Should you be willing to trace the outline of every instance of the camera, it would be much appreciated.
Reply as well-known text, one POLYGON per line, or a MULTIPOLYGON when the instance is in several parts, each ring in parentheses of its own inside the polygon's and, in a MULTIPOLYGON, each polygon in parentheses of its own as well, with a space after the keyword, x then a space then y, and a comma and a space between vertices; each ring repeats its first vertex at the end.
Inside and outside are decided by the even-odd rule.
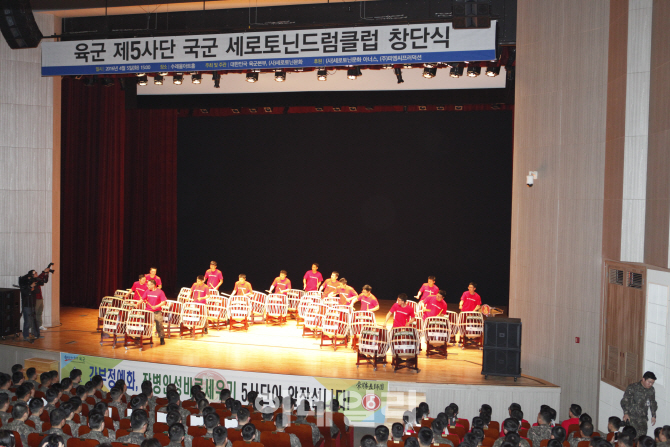
POLYGON ((54 264, 52 261, 47 267, 48 270, 49 268, 49 272, 53 274, 55 273, 55 270, 51 269, 50 267, 54 265, 54 264))

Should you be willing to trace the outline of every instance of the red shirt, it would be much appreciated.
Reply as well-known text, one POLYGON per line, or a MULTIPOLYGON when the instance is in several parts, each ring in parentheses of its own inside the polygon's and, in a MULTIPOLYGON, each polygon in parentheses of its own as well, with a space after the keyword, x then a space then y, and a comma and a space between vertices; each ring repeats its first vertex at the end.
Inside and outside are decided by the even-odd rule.
POLYGON ((361 311, 366 311, 370 309, 372 309, 378 306, 379 304, 377 299, 374 295, 370 293, 369 297, 363 294, 359 295, 359 299, 361 303, 361 311))
POLYGON ((271 285, 275 287, 273 290, 274 293, 285 293, 287 289, 291 289, 291 284, 290 280, 286 277, 283 281, 280 277, 276 277, 271 285))
POLYGON ((426 309, 423 314, 424 320, 429 317, 441 315, 446 315, 447 309, 447 302, 443 299, 438 301, 435 296, 429 296, 424 302, 426 309))
POLYGON ((239 295, 245 295, 251 292, 252 291, 252 287, 250 283, 246 281, 238 281, 235 283, 234 294, 239 295))
POLYGON ((145 291, 149 290, 148 289, 148 285, 145 281, 145 284, 141 284, 140 281, 135 281, 131 289, 134 294, 133 299, 139 301, 144 295, 145 291))
POLYGON ((479 295, 475 292, 472 296, 468 290, 462 294, 461 301, 463 301, 463 306, 461 311, 473 311, 479 305, 481 305, 481 299, 479 295))
POLYGON ((390 310, 390 312, 394 313, 394 318, 393 327, 403 327, 408 325, 409 320, 415 316, 413 307, 408 304, 404 307, 402 307, 397 303, 395 303, 390 310))
POLYGON ((339 281, 329 278, 324 282, 323 293, 327 295, 333 292, 337 293, 337 291, 340 285, 339 281))
POLYGON ((323 278, 320 272, 313 273, 312 270, 308 270, 302 279, 306 280, 305 287, 305 291, 317 291, 318 287, 318 283, 322 282, 323 278))
POLYGON ((207 285, 211 288, 215 288, 219 283, 223 281, 223 276, 220 270, 216 269, 214 270, 208 269, 205 274, 205 281, 207 285))
POLYGON ((150 276, 150 274, 146 274, 145 277, 147 280, 147 282, 152 279, 155 280, 156 286, 157 287, 161 286, 162 284, 162 282, 159 276, 157 275, 153 277, 150 276))
POLYGON ((358 295, 355 290, 351 287, 347 285, 343 287, 339 287, 336 292, 341 295, 342 299, 343 297, 346 302, 346 305, 350 305, 353 300, 353 298, 358 296, 358 295))
POLYGON ((156 312, 160 310, 160 308, 156 308, 163 302, 167 301, 166 297, 164 293, 161 289, 157 289, 153 291, 147 290, 143 295, 143 299, 147 300, 148 302, 147 310, 156 312))
POLYGON ((206 284, 199 285, 196 283, 194 283, 191 288, 192 292, 192 297, 195 303, 206 304, 206 300, 209 292, 209 288, 206 284))
POLYGON ((567 433, 569 426, 574 424, 579 425, 580 423, 579 418, 572 418, 565 420, 561 423, 562 427, 566 430, 566 434, 567 433))
POLYGON ((421 302, 430 296, 435 296, 439 292, 439 288, 435 285, 431 286, 428 285, 428 283, 424 283, 421 288, 419 292, 421 302))
MULTIPOLYGON (((49 274, 45 272, 43 272, 39 274, 37 278, 45 283, 47 283, 49 278, 49 274)), ((42 293, 40 285, 36 285, 35 288, 35 298, 38 299, 43 299, 42 293)))

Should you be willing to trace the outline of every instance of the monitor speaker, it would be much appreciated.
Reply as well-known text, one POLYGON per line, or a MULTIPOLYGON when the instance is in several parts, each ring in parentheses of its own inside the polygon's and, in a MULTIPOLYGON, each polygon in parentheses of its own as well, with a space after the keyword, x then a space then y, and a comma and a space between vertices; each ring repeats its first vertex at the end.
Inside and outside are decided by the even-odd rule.
POLYGON ((521 374, 520 360, 521 350, 521 329, 522 327, 520 319, 510 318, 490 318, 485 321, 484 328, 484 347, 482 369, 482 374, 488 377, 489 375, 514 377, 515 382, 521 374))
POLYGON ((10 289, 2 288, 0 291, 0 335, 3 339, 9 336, 18 334, 20 331, 20 320, 21 316, 20 301, 20 291, 17 289, 10 289))
POLYGON ((3 0, 0 10, 0 30, 11 49, 15 49, 34 48, 38 46, 43 36, 35 20, 30 4, 29 0, 3 0))

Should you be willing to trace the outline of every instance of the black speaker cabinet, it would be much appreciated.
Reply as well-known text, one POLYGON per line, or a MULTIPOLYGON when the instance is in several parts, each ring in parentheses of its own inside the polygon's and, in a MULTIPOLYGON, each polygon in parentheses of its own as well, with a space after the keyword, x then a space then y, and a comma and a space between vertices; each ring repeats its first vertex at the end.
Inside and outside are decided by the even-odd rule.
POLYGON ((9 47, 13 49, 34 48, 38 46, 43 36, 34 18, 29 0, 3 0, 0 10, 0 29, 9 47))
POLYGON ((520 360, 521 348, 521 323, 520 319, 507 318, 488 318, 484 325, 484 347, 482 369, 482 373, 486 379, 489 375, 514 377, 515 382, 521 374, 520 360))
POLYGON ((0 336, 4 339, 9 336, 13 335, 16 336, 20 331, 20 320, 21 316, 20 301, 20 293, 19 289, 12 289, 0 288, 0 336))

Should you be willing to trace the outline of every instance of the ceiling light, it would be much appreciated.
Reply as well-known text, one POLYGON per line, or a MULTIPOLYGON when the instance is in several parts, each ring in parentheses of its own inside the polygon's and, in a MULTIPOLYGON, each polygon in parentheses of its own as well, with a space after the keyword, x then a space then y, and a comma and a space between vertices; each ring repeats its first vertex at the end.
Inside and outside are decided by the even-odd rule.
POLYGON ((486 76, 493 77, 498 76, 500 72, 500 66, 494 62, 492 63, 487 64, 486 76))
POLYGON ((177 85, 181 85, 183 82, 183 73, 179 73, 178 71, 173 77, 173 84, 177 85))
POLYGON ((154 84, 157 85, 163 85, 164 81, 164 76, 159 74, 154 76, 154 84))
POLYGON ((393 69, 393 65, 391 64, 385 64, 384 66, 383 64, 383 69, 393 69))
POLYGON ((144 76, 139 76, 137 79, 137 84, 141 86, 146 86, 148 83, 148 79, 146 75, 142 75, 144 76))
POLYGON ((158 74, 161 76, 168 76, 168 72, 159 72, 158 74))
POLYGON ((454 64, 451 69, 450 72, 450 76, 453 78, 458 78, 463 75, 464 68, 462 65, 458 64, 454 64))
POLYGON ((318 81, 326 81, 327 79, 328 73, 326 69, 325 68, 323 69, 319 69, 317 72, 317 77, 318 81))
POLYGON ((432 78, 436 76, 437 68, 435 67, 425 67, 423 73, 423 77, 428 79, 432 78))
POLYGON ((258 81, 259 79, 259 73, 257 72, 250 72, 246 74, 246 81, 252 83, 254 83, 258 81))
POLYGON ((278 82, 285 82, 286 80, 286 72, 283 70, 279 70, 275 71, 275 81, 278 82))
POLYGON ((480 75, 481 71, 481 67, 478 62, 471 62, 468 64, 467 75, 469 77, 476 77, 480 75))
POLYGON ((191 75, 192 83, 195 84, 201 84, 202 80, 202 77, 200 73, 194 73, 191 75))
POLYGON ((347 75, 348 79, 353 80, 357 79, 357 77, 362 76, 362 73, 360 67, 354 67, 347 70, 347 75))

